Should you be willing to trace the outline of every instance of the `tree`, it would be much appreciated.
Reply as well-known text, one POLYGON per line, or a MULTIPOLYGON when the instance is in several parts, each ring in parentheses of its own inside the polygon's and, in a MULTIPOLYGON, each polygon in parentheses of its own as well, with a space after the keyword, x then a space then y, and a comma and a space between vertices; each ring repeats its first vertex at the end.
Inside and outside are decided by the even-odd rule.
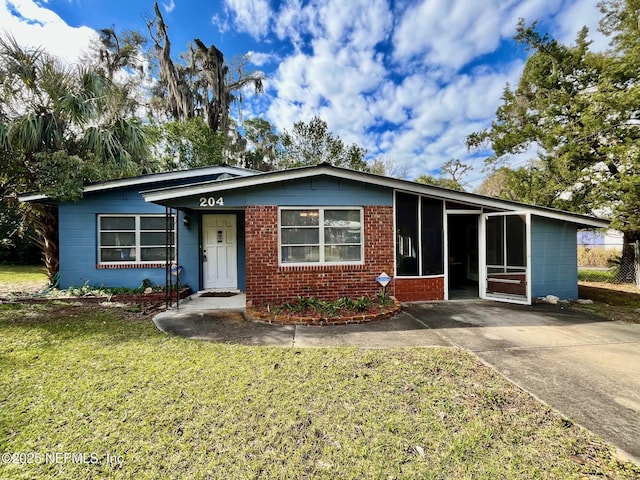
POLYGON ((277 158, 280 145, 280 139, 273 126, 266 120, 259 118, 248 119, 243 122, 244 138, 247 144, 245 150, 245 159, 243 165, 244 167, 264 171, 268 171, 274 168, 277 158))
POLYGON ((555 193, 549 196, 550 191, 544 187, 548 179, 546 173, 538 162, 533 161, 530 165, 521 167, 514 169, 504 166, 497 168, 490 173, 476 190, 475 193, 515 201, 539 205, 552 205, 555 193))
POLYGON ((415 180, 417 182, 460 191, 464 191, 463 179, 473 168, 469 165, 463 163, 458 159, 451 159, 444 163, 439 172, 440 176, 436 177, 426 174, 422 175, 415 180))
POLYGON ((338 136, 334 136, 329 130, 326 122, 318 117, 313 117, 309 123, 301 121, 295 123, 291 132, 285 130, 280 137, 282 148, 279 154, 278 167, 282 169, 319 164, 325 162, 338 166, 364 171, 370 171, 364 158, 366 153, 365 149, 354 144, 347 146, 338 136))
MULTIPOLYGON (((16 193, 37 190, 57 200, 75 199, 81 197, 83 183, 140 173, 140 166, 147 158, 146 146, 140 123, 122 113, 117 87, 104 76, 91 69, 67 66, 41 49, 27 49, 20 46, 11 38, 0 37, 0 172, 0 191, 3 201, 12 206, 16 206, 16 193)), ((58 269, 57 213, 54 206, 34 204, 21 206, 36 231, 43 251, 45 266, 51 279, 58 269)))
MULTIPOLYGON (((532 186, 524 200, 547 206, 587 213, 609 209, 614 213, 613 225, 623 230, 629 240, 639 237, 640 225, 633 217, 639 206, 635 195, 639 187, 637 176, 640 171, 637 143, 640 138, 640 130, 632 121, 638 102, 638 85, 635 72, 627 71, 625 49, 607 53, 590 53, 586 27, 580 32, 574 45, 566 46, 537 31, 535 23, 527 27, 521 19, 515 38, 531 52, 517 86, 513 91, 508 84, 504 90, 503 101, 490 128, 470 135, 466 142, 472 149, 488 143, 495 154, 486 161, 488 166, 495 166, 511 155, 524 152, 536 146, 538 159, 531 167, 516 170, 532 186)), ((623 27, 611 21, 617 30, 623 27)), ((623 2, 606 2, 617 5, 623 2)))
MULTIPOLYGON (((96 67, 101 69, 101 73, 110 80, 114 80, 114 75, 124 70, 130 73, 134 72, 141 76, 144 75, 144 49, 147 43, 147 39, 143 35, 136 31, 130 30, 124 31, 119 34, 112 28, 103 28, 98 31, 99 38, 97 42, 92 48, 97 55, 97 63, 96 67)), ((95 57, 92 55, 85 55, 84 60, 94 63, 95 57)))
POLYGON ((181 170, 225 163, 225 156, 224 151, 227 141, 223 132, 213 132, 199 116, 188 120, 152 124, 146 127, 147 136, 160 170, 164 171, 181 170))
POLYGON ((444 178, 426 174, 424 174, 415 179, 416 182, 454 190, 460 191, 464 191, 464 188, 457 182, 451 179, 444 178))
POLYGON ((408 168, 406 164, 401 164, 395 159, 381 156, 372 160, 369 165, 369 171, 374 174, 403 179, 408 177, 408 168))
POLYGON ((159 82, 154 93, 156 97, 162 99, 167 112, 173 120, 180 121, 201 117, 213 132, 219 131, 227 132, 229 127, 229 116, 230 104, 234 101, 240 101, 242 89, 252 84, 256 92, 261 92, 263 87, 263 75, 258 72, 247 73, 245 68, 247 61, 246 57, 232 66, 226 65, 223 53, 214 45, 207 46, 198 38, 194 39, 186 53, 182 55, 183 64, 175 63, 171 55, 171 45, 167 28, 156 1, 154 7, 155 17, 146 23, 153 43, 153 52, 159 66, 159 82))

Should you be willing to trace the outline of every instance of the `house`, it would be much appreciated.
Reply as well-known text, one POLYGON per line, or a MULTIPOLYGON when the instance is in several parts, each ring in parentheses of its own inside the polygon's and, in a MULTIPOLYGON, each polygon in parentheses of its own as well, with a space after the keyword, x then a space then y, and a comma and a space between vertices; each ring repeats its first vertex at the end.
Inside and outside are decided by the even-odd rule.
MULTIPOLYGON (((265 173, 228 166, 219 166, 142 176, 87 185, 80 201, 59 203, 60 281, 61 288, 83 284, 136 287, 145 279, 164 285, 170 259, 180 266, 179 281, 195 290, 242 290, 254 305, 287 301, 299 296, 330 299, 373 295, 381 289, 376 280, 383 272, 393 278, 387 289, 401 301, 446 300, 462 295, 526 304, 549 294, 568 299, 577 297, 576 233, 579 228, 604 228, 609 222, 591 217, 335 167, 326 164, 265 173)), ((23 201, 48 202, 44 194, 21 195, 23 201)))

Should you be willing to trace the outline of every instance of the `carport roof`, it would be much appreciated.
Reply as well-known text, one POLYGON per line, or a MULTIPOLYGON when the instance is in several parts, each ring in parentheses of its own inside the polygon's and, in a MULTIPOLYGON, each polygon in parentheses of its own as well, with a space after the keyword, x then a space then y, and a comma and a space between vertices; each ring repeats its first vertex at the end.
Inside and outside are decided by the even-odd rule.
POLYGON ((521 211, 540 216, 573 223, 582 228, 606 228, 610 225, 608 220, 545 207, 535 206, 520 202, 505 200, 399 179, 337 167, 327 163, 322 163, 318 165, 268 172, 211 181, 197 182, 179 186, 141 191, 145 201, 165 205, 179 199, 188 197, 270 184, 295 180, 322 176, 374 185, 404 192, 419 194, 469 205, 473 207, 483 207, 503 211, 521 211))

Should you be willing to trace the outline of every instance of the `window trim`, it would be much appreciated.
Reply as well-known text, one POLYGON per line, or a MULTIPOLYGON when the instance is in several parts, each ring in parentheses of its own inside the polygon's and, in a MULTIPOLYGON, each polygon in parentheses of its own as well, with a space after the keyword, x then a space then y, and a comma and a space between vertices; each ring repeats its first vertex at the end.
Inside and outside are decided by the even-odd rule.
MULTIPOLYGON (((142 248, 166 248, 166 245, 148 245, 142 246, 141 243, 141 218, 166 218, 166 215, 162 214, 103 213, 96 216, 96 232, 97 236, 96 243, 97 266, 103 267, 116 266, 128 266, 132 267, 139 266, 155 266, 159 264, 166 264, 168 260, 150 260, 144 261, 140 260, 142 248), (130 248, 135 249, 135 261, 103 261, 101 255, 102 249, 114 249, 117 247, 101 245, 101 233, 110 231, 101 229, 101 218, 135 218, 135 230, 130 231, 134 233, 135 241, 135 246, 130 248)), ((175 260, 175 250, 177 247, 177 218, 175 214, 171 214, 175 228, 173 233, 174 237, 173 241, 174 255, 169 261, 175 260)), ((162 230, 146 230, 143 232, 159 232, 162 230)), ((161 231, 166 232, 166 230, 161 231)))
POLYGON ((281 267, 306 267, 329 266, 356 265, 364 265, 365 261, 365 241, 364 208, 361 206, 287 206, 285 207, 278 207, 278 217, 277 221, 278 235, 278 265, 281 267), (283 247, 282 238, 282 233, 283 229, 282 222, 282 212, 293 210, 317 210, 319 213, 319 241, 318 245, 319 251, 319 260, 312 262, 283 262, 282 257, 282 251, 283 247), (332 244, 325 244, 325 235, 324 214, 326 210, 357 210, 360 214, 360 260, 356 261, 325 261, 325 247, 332 244))

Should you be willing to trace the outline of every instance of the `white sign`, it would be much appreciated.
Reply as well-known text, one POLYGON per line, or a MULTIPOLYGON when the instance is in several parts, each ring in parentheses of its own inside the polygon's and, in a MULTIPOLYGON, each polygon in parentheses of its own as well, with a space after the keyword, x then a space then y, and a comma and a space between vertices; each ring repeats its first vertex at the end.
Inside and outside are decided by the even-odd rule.
POLYGON ((376 280, 382 287, 386 287, 390 282, 392 280, 390 276, 383 271, 376 279, 376 280))

